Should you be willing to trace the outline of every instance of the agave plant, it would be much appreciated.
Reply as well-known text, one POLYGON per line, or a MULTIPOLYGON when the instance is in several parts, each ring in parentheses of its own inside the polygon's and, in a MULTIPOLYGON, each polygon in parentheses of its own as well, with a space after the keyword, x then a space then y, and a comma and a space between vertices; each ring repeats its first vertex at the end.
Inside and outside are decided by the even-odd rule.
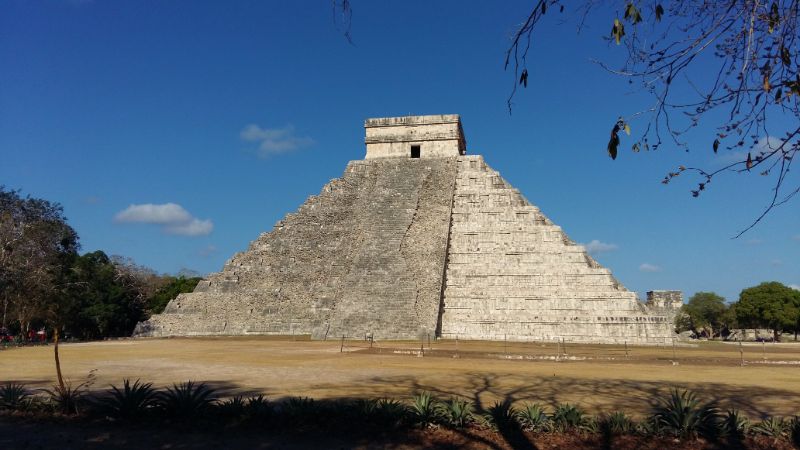
POLYGON ((438 409, 435 401, 429 392, 423 392, 416 395, 412 398, 411 411, 414 421, 424 427, 429 426, 437 422, 439 418, 438 409))
POLYGON ((790 422, 781 417, 769 417, 752 426, 751 430, 754 434, 772 437, 777 439, 786 436, 790 430, 790 422))
POLYGON ((245 414, 247 404, 243 396, 234 396, 216 404, 216 407, 219 413, 222 417, 235 419, 243 417, 245 414))
POLYGON ((245 417, 249 420, 265 420, 271 417, 275 411, 273 405, 264 395, 256 395, 248 398, 245 405, 245 417))
POLYGON ((138 378, 132 385, 129 379, 124 379, 122 389, 112 385, 108 396, 100 399, 100 405, 104 413, 109 416, 114 418, 126 420, 138 420, 150 410, 157 406, 158 396, 156 392, 152 387, 152 383, 141 383, 138 378))
POLYGON ((381 398, 383 399, 378 400, 373 415, 373 419, 375 424, 383 428, 396 428, 404 424, 409 417, 410 413, 408 408, 404 403, 391 399, 381 398))
POLYGON ((160 401, 167 416, 180 420, 188 420, 198 417, 210 409, 216 400, 216 391, 208 386, 204 383, 196 383, 192 381, 188 381, 180 384, 175 384, 160 396, 160 401))
POLYGON ((615 411, 613 412, 602 416, 599 421, 599 425, 601 429, 611 434, 629 434, 637 429, 636 423, 622 411, 615 411))
POLYGON ((23 384, 17 384, 9 382, 0 388, 0 409, 14 410, 18 410, 22 409, 28 405, 31 394, 25 387, 23 384))
POLYGON ((490 407, 484 415, 484 419, 487 424, 493 428, 501 431, 515 428, 519 426, 517 419, 518 415, 518 411, 514 408, 509 400, 505 400, 503 401, 497 401, 490 407))
POLYGON ((472 405, 469 401, 455 397, 439 404, 439 408, 440 416, 449 426, 457 428, 462 428, 472 420, 473 409, 472 405))
POLYGON ((583 411, 576 405, 568 403, 557 404, 554 410, 552 417, 553 428, 558 431, 564 432, 573 429, 581 428, 587 425, 589 421, 589 419, 583 411))
POLYGON ((85 401, 85 382, 73 387, 71 383, 67 382, 63 386, 55 385, 50 389, 43 389, 55 409, 66 415, 78 414, 85 401))
POLYGON ((736 409, 729 409, 722 419, 721 422, 722 433, 728 436, 743 437, 749 432, 751 426, 748 418, 744 416, 736 409))
POLYGON ((538 403, 533 403, 531 404, 526 404, 519 412, 519 420, 524 428, 530 431, 541 432, 550 430, 552 425, 550 418, 548 415, 544 406, 538 403))
POLYGON ((800 416, 795 416, 790 423, 789 427, 790 429, 791 440, 795 447, 800 448, 800 416))
POLYGON ((654 411, 653 419, 661 430, 681 438, 686 438, 701 435, 708 438, 712 438, 718 435, 720 430, 720 416, 719 409, 712 403, 701 405, 695 394, 689 391, 680 391, 676 389, 672 389, 668 398, 661 401, 654 411))

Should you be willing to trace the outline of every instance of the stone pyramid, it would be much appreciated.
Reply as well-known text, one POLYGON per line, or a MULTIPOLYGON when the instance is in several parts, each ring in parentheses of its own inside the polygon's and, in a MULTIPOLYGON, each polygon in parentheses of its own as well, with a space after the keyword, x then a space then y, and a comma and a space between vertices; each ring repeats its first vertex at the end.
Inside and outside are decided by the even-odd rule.
POLYGON ((653 344, 670 342, 674 336, 673 318, 683 299, 678 291, 650 291, 644 304, 592 258, 477 155, 466 155, 466 143, 458 114, 374 119, 365 121, 367 154, 364 160, 349 162, 343 176, 328 183, 319 195, 308 198, 304 204, 250 244, 247 251, 234 255, 219 272, 200 282, 194 292, 180 295, 161 313, 137 325, 135 336, 310 334, 314 339, 340 338, 413 339, 427 335, 446 338, 533 341, 563 338, 567 342, 628 343, 653 344))

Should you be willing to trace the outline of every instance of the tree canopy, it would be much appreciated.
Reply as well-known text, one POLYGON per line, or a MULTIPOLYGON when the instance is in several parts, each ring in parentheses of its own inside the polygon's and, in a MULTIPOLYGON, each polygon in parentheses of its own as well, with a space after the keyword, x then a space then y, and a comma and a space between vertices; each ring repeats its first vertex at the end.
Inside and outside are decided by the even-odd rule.
POLYGON ((800 327, 800 291, 793 289, 778 282, 763 282, 757 286, 745 289, 741 292, 739 301, 736 305, 736 312, 737 320, 744 326, 770 328, 775 331, 775 338, 777 339, 780 331, 793 331, 797 332, 800 327))
POLYGON ((682 307, 682 311, 686 314, 689 322, 687 327, 695 332, 698 336, 705 334, 705 336, 712 338, 720 334, 722 327, 728 325, 726 322, 726 314, 728 307, 725 303, 725 299, 713 292, 698 292, 690 298, 689 302, 682 307))

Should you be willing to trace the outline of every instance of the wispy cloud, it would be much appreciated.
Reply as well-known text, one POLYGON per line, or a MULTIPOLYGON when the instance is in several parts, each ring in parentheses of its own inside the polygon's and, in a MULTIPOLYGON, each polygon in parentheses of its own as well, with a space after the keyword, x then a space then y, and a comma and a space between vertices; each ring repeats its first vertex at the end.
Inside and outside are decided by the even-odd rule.
POLYGON ((202 257, 208 257, 217 252, 217 247, 213 245, 208 245, 198 250, 198 255, 202 257))
POLYGON ((659 272, 663 270, 660 266, 648 263, 643 263, 639 266, 639 270, 642 272, 659 272))
POLYGON ((211 220, 202 220, 194 217, 180 205, 173 203, 163 204, 133 204, 115 215, 114 221, 118 223, 140 223, 161 225, 162 233, 189 236, 201 236, 210 234, 214 228, 211 220))
POLYGON ((780 259, 774 259, 770 261, 770 265, 774 267, 778 267, 783 265, 783 261, 780 259))
POLYGON ((789 287, 796 290, 800 291, 800 285, 796 284, 789 284, 788 287, 789 287))
POLYGON ((760 152, 768 152, 779 147, 782 143, 780 139, 772 136, 766 136, 761 138, 753 145, 752 149, 746 149, 726 150, 720 149, 720 153, 716 156, 716 160, 723 164, 731 164, 737 162, 745 161, 749 152, 753 157, 760 152))
POLYGON ((595 239, 586 244, 583 244, 587 252, 593 255, 595 255, 607 252, 613 251, 618 249, 618 245, 610 243, 605 243, 595 239))
POLYGON ((314 144, 314 140, 309 137, 303 137, 295 136, 295 132, 294 128, 291 124, 281 128, 263 128, 255 124, 248 124, 240 133, 240 138, 245 141, 258 144, 257 153, 259 157, 266 158, 272 155, 280 154, 294 151, 314 144))
POLYGON ((792 236, 792 239, 796 241, 800 241, 800 234, 799 234, 792 236))

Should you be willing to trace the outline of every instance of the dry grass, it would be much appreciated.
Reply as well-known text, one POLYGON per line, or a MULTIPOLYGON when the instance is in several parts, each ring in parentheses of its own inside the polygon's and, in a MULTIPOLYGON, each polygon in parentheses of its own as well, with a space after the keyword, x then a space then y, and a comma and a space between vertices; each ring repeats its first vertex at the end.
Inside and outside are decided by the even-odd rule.
MULTIPOLYGON (((346 397, 407 397, 424 389, 444 398, 455 394, 470 398, 480 406, 492 404, 496 399, 507 398, 517 401, 576 402, 593 412, 621 409, 634 413, 647 413, 653 401, 674 385, 695 390, 704 399, 719 401, 722 407, 735 407, 754 418, 770 415, 792 415, 800 412, 800 344, 752 344, 741 347, 747 364, 742 367, 739 345, 706 342, 694 347, 629 347, 627 359, 624 346, 592 346, 566 345, 566 359, 555 361, 556 344, 447 341, 425 345, 425 357, 419 357, 420 342, 394 342, 377 344, 371 350, 365 342, 346 342, 344 353, 340 353, 340 340, 327 342, 256 337, 219 338, 148 339, 69 344, 61 346, 61 358, 66 377, 78 381, 92 369, 97 369, 94 388, 102 389, 125 378, 153 381, 158 387, 189 379, 209 382, 231 394, 263 393, 271 397, 304 396, 319 398, 346 397)), ((38 387, 49 387, 55 380, 51 347, 26 347, 0 351, 0 382, 15 381, 38 387)))

